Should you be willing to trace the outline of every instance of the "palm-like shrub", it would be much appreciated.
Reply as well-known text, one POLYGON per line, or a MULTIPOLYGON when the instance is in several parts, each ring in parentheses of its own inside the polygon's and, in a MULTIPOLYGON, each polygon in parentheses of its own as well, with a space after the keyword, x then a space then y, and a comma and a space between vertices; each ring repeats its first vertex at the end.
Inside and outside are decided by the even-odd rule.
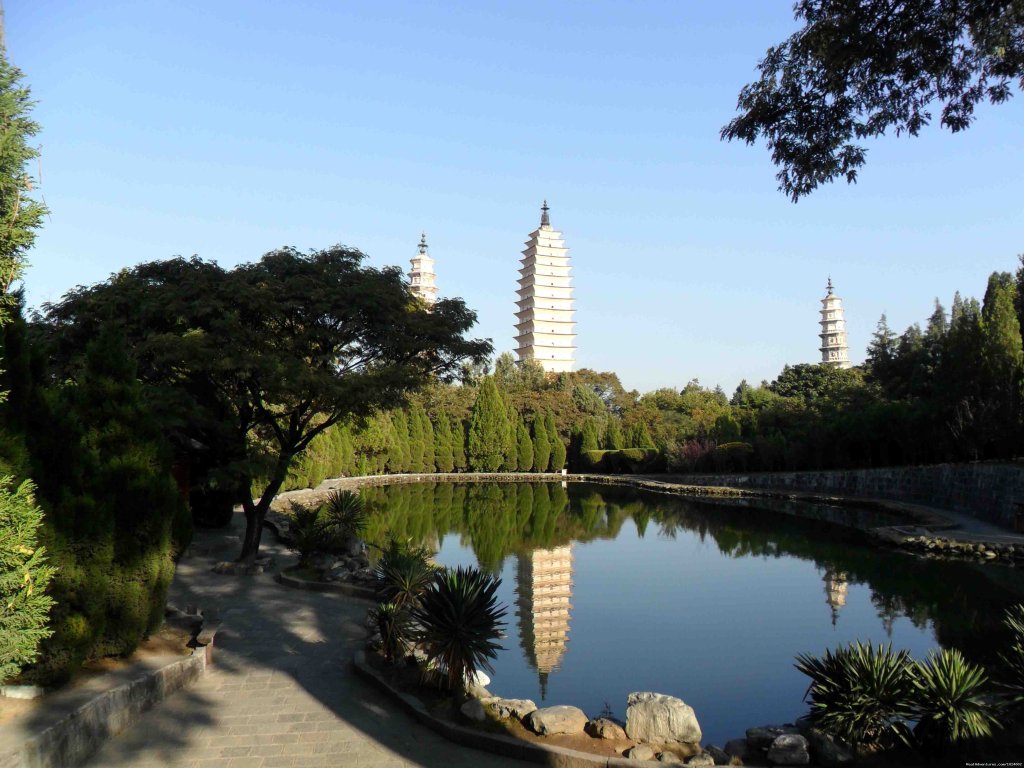
POLYGON ((346 546, 349 541, 360 536, 368 521, 368 514, 364 500, 360 495, 350 491, 331 491, 323 508, 324 523, 330 534, 340 546, 346 546))
POLYGON ((377 563, 375 573, 380 585, 379 591, 383 602, 392 602, 398 606, 410 609, 419 603, 420 598, 430 586, 438 569, 430 561, 431 553, 426 547, 414 546, 390 538, 377 563))
POLYGON ((291 507, 292 519, 289 525, 289 547, 299 555, 299 566, 308 567, 313 554, 319 551, 323 551, 327 534, 326 528, 321 518, 319 509, 306 507, 293 503, 291 507))
POLYGON ((883 742, 894 737, 905 742, 910 739, 906 721, 912 714, 911 702, 913 691, 913 661, 906 650, 894 652, 891 646, 863 644, 858 641, 848 646, 826 651, 823 657, 804 654, 797 656, 796 668, 812 679, 805 697, 811 704, 809 719, 824 732, 853 746, 883 742))
POLYGON ((928 662, 915 664, 912 676, 914 690, 913 701, 913 717, 918 721, 913 733, 925 747, 940 749, 971 739, 990 736, 998 726, 995 709, 986 696, 987 677, 980 667, 965 660, 957 649, 944 649, 939 652, 930 652, 928 662))
POLYGON ((381 650, 387 660, 392 661, 402 656, 411 638, 412 622, 409 611, 393 602, 383 602, 371 611, 370 616, 381 637, 381 650))
POLYGON ((1007 610, 1004 622, 1011 632, 1011 642, 1006 652, 1000 654, 1001 665, 998 671, 999 678, 997 684, 1003 693, 1008 705, 1015 710, 1024 708, 1024 605, 1017 605, 1007 610))
POLYGON ((443 674, 443 684, 454 693, 465 689, 467 680, 479 670, 493 671, 490 661, 501 647, 497 644, 506 610, 497 603, 496 592, 502 580, 477 569, 460 567, 455 570, 447 569, 437 572, 429 588, 422 596, 419 605, 413 612, 413 618, 418 625, 414 636, 429 658, 443 674))

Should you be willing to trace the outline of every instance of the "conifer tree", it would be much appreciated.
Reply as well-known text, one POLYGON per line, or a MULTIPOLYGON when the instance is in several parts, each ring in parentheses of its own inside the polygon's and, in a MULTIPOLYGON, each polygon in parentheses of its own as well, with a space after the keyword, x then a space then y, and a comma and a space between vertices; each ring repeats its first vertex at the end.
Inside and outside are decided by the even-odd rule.
POLYGON ((508 436, 508 422, 506 409, 499 392, 492 377, 485 377, 481 383, 473 406, 469 430, 467 446, 468 461, 471 468, 479 472, 495 472, 501 469, 506 459, 508 436))
MULTIPOLYGON (((41 510, 34 502, 32 482, 24 481, 12 491, 12 477, 0 477, 0 684, 17 674, 21 667, 36 660, 40 642, 52 635, 48 625, 52 601, 45 593, 55 570, 47 564, 44 548, 38 545, 37 536, 43 520, 41 510)), ((0 218, 3 222, 0 232, 0 327, 9 320, 16 301, 11 292, 12 284, 21 278, 26 262, 26 253, 32 246, 46 210, 44 206, 31 198, 33 181, 25 167, 39 152, 26 141, 38 132, 39 126, 30 117, 32 103, 29 89, 21 84, 22 73, 9 63, 0 44, 0 218)))
POLYGON ((423 459, 424 472, 436 472, 435 462, 436 463, 434 429, 429 417, 421 405, 419 409, 424 448, 423 459))
POLYGON ((533 428, 534 450, 534 467, 537 472, 547 472, 550 465, 551 449, 551 445, 545 425, 545 420, 542 414, 538 413, 534 415, 533 428))
POLYGON ((467 451, 467 430, 465 422, 461 418, 453 417, 450 423, 452 436, 452 450, 454 471, 466 471, 469 467, 467 451))
POLYGON ((996 455, 1007 455, 1019 446, 1015 444, 1020 422, 1021 386, 1024 370, 1024 351, 1022 347, 1021 330, 1014 305, 1016 287, 1009 273, 995 273, 990 277, 981 312, 982 352, 985 387, 993 401, 994 418, 991 433, 996 455))
POLYGON ((32 483, 25 481, 12 492, 10 475, 0 479, 0 684, 16 675, 24 665, 34 662, 38 655, 40 643, 52 634, 47 624, 53 601, 45 592, 54 574, 54 569, 47 564, 45 548, 37 544, 37 535, 43 520, 42 510, 34 503, 32 483))
POLYGON ((607 450, 619 450, 623 448, 623 438, 620 421, 617 417, 610 415, 608 419, 604 439, 604 443, 603 447, 607 450))
POLYGON ((585 420, 581 434, 580 445, 580 452, 583 453, 590 451, 595 451, 599 449, 598 437, 596 423, 592 416, 585 420))
POLYGON ((528 472, 532 469, 534 460, 533 449, 533 445, 528 428, 521 417, 517 423, 517 436, 518 470, 522 472, 528 472))
POLYGON ((409 431, 409 471, 417 473, 424 472, 426 468, 425 461, 425 437, 423 429, 423 423, 420 417, 421 408, 417 405, 409 409, 407 416, 409 431))
POLYGON ((560 472, 565 466, 567 452, 565 444, 558 433, 552 413, 548 411, 545 416, 545 427, 551 443, 551 470, 555 472, 560 472))
POLYGON ((409 428, 408 419, 403 409, 397 409, 390 414, 390 424, 391 428, 389 437, 388 460, 387 471, 394 474, 409 472, 411 467, 411 454, 409 442, 409 428))
POLYGON ((645 421, 637 420, 629 432, 627 442, 629 447, 649 450, 656 448, 645 421))
POLYGON ((519 416, 514 406, 508 404, 505 411, 506 417, 504 426, 505 430, 504 437, 504 458, 502 468, 505 471, 517 471, 518 465, 517 424, 519 420, 519 416))
POLYGON ((438 472, 447 473, 452 472, 455 467, 453 444, 453 435, 449 418, 442 412, 438 417, 437 425, 434 429, 435 459, 435 465, 438 472))

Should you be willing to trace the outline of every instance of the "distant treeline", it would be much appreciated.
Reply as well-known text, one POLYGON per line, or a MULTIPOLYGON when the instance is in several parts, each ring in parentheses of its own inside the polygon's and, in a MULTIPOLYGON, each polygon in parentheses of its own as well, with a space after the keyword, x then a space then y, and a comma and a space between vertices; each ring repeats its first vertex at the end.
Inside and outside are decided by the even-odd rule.
POLYGON ((680 389, 665 388, 644 394, 624 389, 615 373, 584 370, 548 376, 535 364, 516 365, 509 354, 498 357, 493 371, 471 371, 466 385, 435 385, 415 396, 408 408, 381 413, 361 424, 342 424, 317 439, 295 464, 288 487, 314 486, 326 477, 404 472, 549 471, 645 472, 769 471, 869 467, 1015 457, 1020 450, 1024 356, 1020 332, 1024 311, 1024 266, 1016 274, 992 273, 982 302, 955 294, 949 313, 938 301, 923 330, 917 323, 898 336, 881 317, 863 365, 845 370, 818 364, 786 365, 775 380, 754 386, 742 381, 730 398, 721 388, 706 388, 695 379, 680 389))

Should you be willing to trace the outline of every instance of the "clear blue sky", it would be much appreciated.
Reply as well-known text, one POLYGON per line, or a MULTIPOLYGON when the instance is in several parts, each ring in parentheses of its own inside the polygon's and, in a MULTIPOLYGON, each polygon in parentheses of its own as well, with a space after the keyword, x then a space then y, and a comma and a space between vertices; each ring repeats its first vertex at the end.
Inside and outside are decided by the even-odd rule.
POLYGON ((726 387, 775 376, 785 363, 817 361, 817 309, 830 273, 846 306, 852 358, 858 362, 882 311, 898 331, 929 316, 935 296, 948 306, 954 290, 981 297, 990 271, 1014 269, 1020 252, 1024 193, 1024 99, 981 111, 974 127, 956 136, 933 125, 919 139, 889 137, 872 145, 858 185, 834 184, 795 205, 778 192, 767 149, 720 142, 717 131, 734 115, 736 96, 766 49, 795 29, 789 1, 680 2, 343 2, 6 0, 7 51, 33 88, 42 135, 42 192, 52 213, 34 248, 25 283, 34 306, 137 262, 193 253, 231 267, 285 244, 308 250, 339 242, 363 249, 374 263, 407 267, 422 229, 427 231, 442 295, 463 297, 479 314, 478 334, 493 338, 497 351, 510 350, 519 252, 547 197, 554 226, 563 230, 573 259, 577 301, 578 365, 617 372, 627 388, 680 387, 692 378, 726 387))

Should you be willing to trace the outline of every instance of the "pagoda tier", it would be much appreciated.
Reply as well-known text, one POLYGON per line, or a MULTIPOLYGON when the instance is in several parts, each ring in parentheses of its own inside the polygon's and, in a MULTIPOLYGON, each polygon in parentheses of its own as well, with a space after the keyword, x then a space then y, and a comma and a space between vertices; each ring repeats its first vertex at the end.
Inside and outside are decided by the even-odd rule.
POLYGON ((434 271, 434 260, 428 255, 425 233, 422 233, 417 255, 410 260, 411 268, 408 276, 412 292, 428 304, 434 304, 437 299, 438 290, 436 286, 436 275, 434 271))
POLYGON ((820 311, 821 319, 819 323, 822 331, 818 334, 821 341, 821 363, 845 369, 852 367, 849 357, 847 336, 842 301, 838 296, 834 295, 832 282, 829 277, 826 296, 821 300, 822 307, 820 311))
POLYGON ((561 233, 550 226, 547 205, 545 200, 539 228, 531 234, 523 251, 517 293, 516 329, 517 355, 520 361, 534 359, 546 372, 570 372, 574 366, 575 340, 574 307, 570 260, 561 233))

